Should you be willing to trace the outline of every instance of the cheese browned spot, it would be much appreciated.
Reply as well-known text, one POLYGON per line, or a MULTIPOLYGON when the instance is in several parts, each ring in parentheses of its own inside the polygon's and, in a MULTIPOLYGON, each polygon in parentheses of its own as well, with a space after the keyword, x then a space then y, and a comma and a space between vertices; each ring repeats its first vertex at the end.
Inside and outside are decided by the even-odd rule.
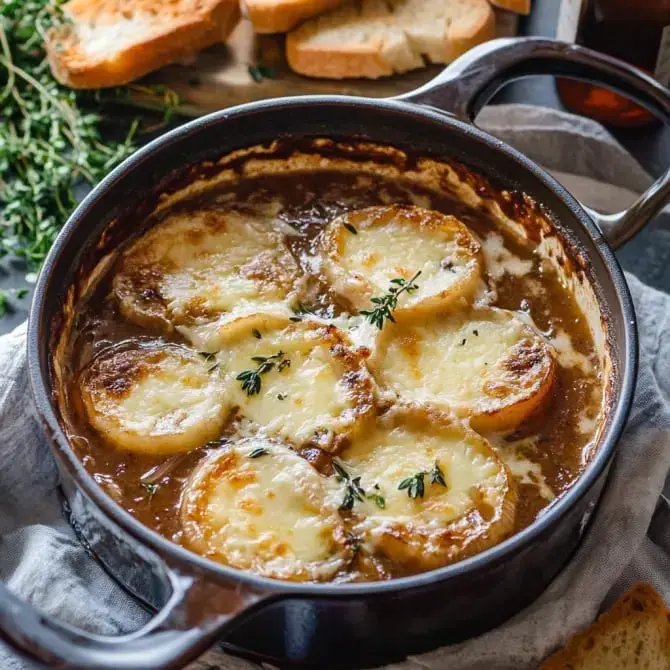
POLYGON ((264 217, 230 211, 201 210, 173 214, 143 235, 124 254, 113 282, 113 291, 124 317, 141 325, 169 331, 176 327, 183 328, 188 338, 190 330, 216 320, 221 325, 232 324, 238 318, 261 311, 287 312, 300 273, 296 262, 283 243, 283 238, 264 217))
POLYGON ((238 407, 241 414, 257 424, 266 435, 278 435, 299 445, 313 443, 329 451, 335 451, 347 440, 355 436, 372 417, 375 410, 375 386, 363 360, 351 347, 345 335, 334 327, 306 321, 292 322, 285 318, 259 315, 249 318, 230 335, 216 341, 220 349, 217 357, 226 380, 226 396, 230 404, 238 407), (257 373, 258 390, 245 384, 245 379, 239 377, 245 373, 257 373))
POLYGON ((376 353, 369 362, 379 383, 407 400, 426 403, 471 419, 471 425, 478 430, 505 430, 519 424, 547 399, 554 379, 555 363, 551 348, 538 333, 512 312, 493 308, 481 308, 432 318, 419 323, 387 324, 381 334, 376 353))
POLYGON ((419 407, 399 408, 387 413, 375 429, 342 453, 340 461, 352 478, 360 476, 360 486, 365 492, 364 501, 353 504, 354 534, 361 537, 367 551, 381 553, 411 571, 432 569, 463 558, 498 543, 513 530, 516 494, 505 466, 485 439, 459 423, 450 423, 445 416, 419 407))
POLYGON ((218 436, 228 415, 229 405, 225 398, 225 384, 217 370, 211 370, 213 363, 197 353, 182 346, 160 343, 132 347, 119 347, 104 351, 92 360, 80 377, 80 392, 90 423, 107 442, 120 449, 149 454, 170 454, 190 450, 218 436))
POLYGON ((436 310, 470 301, 481 282, 481 262, 480 245, 470 231, 455 217, 412 206, 390 205, 369 208, 346 213, 330 223, 320 238, 324 272, 335 290, 347 299, 356 311, 373 308, 371 298, 385 294, 392 285, 391 280, 399 278, 408 280, 420 272, 416 282, 418 290, 401 295, 393 315, 397 318, 430 314, 436 310))
POLYGON ((297 581, 319 581, 329 579, 352 558, 337 506, 329 502, 328 490, 334 486, 334 480, 321 476, 308 462, 282 443, 253 437, 227 446, 212 453, 193 474, 182 499, 181 516, 186 544, 201 554, 235 568, 274 578, 297 581))

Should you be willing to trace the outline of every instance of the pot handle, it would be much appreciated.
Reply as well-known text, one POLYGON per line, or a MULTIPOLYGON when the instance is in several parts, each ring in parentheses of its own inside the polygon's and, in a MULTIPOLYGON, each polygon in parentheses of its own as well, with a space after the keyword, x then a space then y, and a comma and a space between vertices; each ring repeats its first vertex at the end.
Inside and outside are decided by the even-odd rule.
MULTIPOLYGON (((461 120, 471 123, 481 109, 502 86, 513 80, 534 75, 554 75, 582 80, 612 89, 636 101, 666 123, 670 120, 670 91, 642 71, 617 59, 581 46, 543 38, 503 38, 484 43, 467 52, 426 85, 394 99, 435 107, 452 114, 461 120)), ((660 178, 633 204, 627 210, 613 214, 602 214, 584 207, 599 227, 610 246, 615 249, 631 238, 664 206, 670 201, 670 169, 660 178)))
POLYGON ((165 605, 145 626, 130 634, 114 637, 96 635, 56 621, 39 613, 35 608, 19 599, 0 581, 0 638, 26 657, 45 666, 71 670, 169 670, 181 668, 211 647, 230 623, 265 599, 264 595, 247 591, 234 582, 227 586, 206 582, 196 577, 185 576, 168 569, 167 574, 172 592, 165 605))

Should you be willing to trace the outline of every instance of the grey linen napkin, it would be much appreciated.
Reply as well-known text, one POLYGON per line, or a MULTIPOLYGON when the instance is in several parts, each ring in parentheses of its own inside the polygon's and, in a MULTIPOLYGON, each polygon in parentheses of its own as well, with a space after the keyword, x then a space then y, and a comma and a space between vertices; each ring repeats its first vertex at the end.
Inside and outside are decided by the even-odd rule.
MULTIPOLYGON (((656 509, 670 466, 670 297, 629 276, 641 334, 641 364, 635 404, 603 498, 585 540, 571 562, 535 603, 499 628, 465 643, 436 650, 387 667, 397 670, 516 670, 536 667, 539 661, 576 631, 591 622, 602 608, 635 580, 651 581, 670 603, 670 510, 656 509)), ((25 325, 0 340, 0 577, 19 595, 49 615, 89 630, 111 635, 133 630, 146 620, 147 614, 117 587, 81 547, 61 514, 55 467, 35 417, 27 379, 25 355, 25 325)), ((626 204, 651 181, 630 156, 597 124, 558 112, 522 106, 486 108, 478 120, 479 124, 551 169, 586 204, 614 210, 626 204)), ((655 222, 653 254, 633 248, 629 261, 655 284, 670 286, 670 230, 665 213, 655 222)), ((194 669, 258 670, 259 666, 213 649, 190 667, 194 669)), ((13 670, 34 667, 0 646, 0 669, 13 670)))

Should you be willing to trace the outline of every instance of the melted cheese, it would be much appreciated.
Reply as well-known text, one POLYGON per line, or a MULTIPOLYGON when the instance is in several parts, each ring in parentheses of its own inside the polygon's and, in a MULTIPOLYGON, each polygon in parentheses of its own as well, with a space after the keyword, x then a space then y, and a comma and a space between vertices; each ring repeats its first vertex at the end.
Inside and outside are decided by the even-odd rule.
POLYGON ((329 502, 328 490, 334 486, 334 480, 323 477, 305 460, 283 444, 255 438, 216 450, 194 473, 183 497, 181 515, 185 538, 189 545, 206 556, 235 568, 247 570, 268 577, 298 581, 328 579, 352 557, 346 545, 346 536, 336 507, 329 502))
POLYGON ((593 364, 589 358, 575 349, 572 340, 568 334, 562 330, 558 330, 556 334, 550 340, 553 347, 556 352, 559 363, 564 367, 577 367, 587 374, 592 373, 593 369, 593 364))
POLYGON ((506 274, 519 277, 524 277, 532 271, 533 267, 533 262, 529 260, 523 260, 508 250, 505 246, 503 237, 496 233, 492 233, 486 236, 482 245, 482 249, 484 256, 487 273, 493 280, 500 280, 506 274))
POLYGON ((190 450, 214 438, 220 433, 230 407, 225 400, 225 385, 217 370, 211 371, 212 363, 196 353, 176 345, 150 345, 102 352, 84 371, 80 380, 80 391, 91 425, 111 444, 121 449, 150 454, 168 454, 190 450))
POLYGON ((471 418, 472 424, 476 429, 497 430, 509 428, 523 421, 543 400, 550 389, 554 374, 554 364, 549 348, 540 336, 513 313, 496 309, 478 309, 424 321, 421 325, 387 324, 382 332, 378 350, 371 360, 371 366, 381 384, 393 390, 399 397, 455 411, 459 416, 471 418))
POLYGON ((279 435, 298 444, 313 442, 328 450, 336 449, 341 440, 355 434, 374 414, 374 384, 361 358, 350 348, 343 335, 334 328, 307 321, 294 324, 283 318, 258 317, 248 319, 245 330, 241 328, 226 342, 221 342, 222 348, 217 357, 226 377, 228 402, 238 407, 241 414, 258 424, 260 430, 269 435, 279 435), (270 358, 271 368, 260 375, 260 390, 250 394, 238 377, 247 370, 257 370, 262 361, 259 357, 270 358))
POLYGON ((354 528, 355 533, 363 537, 369 551, 380 551, 393 560, 417 568, 430 569, 463 557, 474 550, 478 551, 500 540, 512 528, 514 513, 514 498, 504 465, 483 438, 458 424, 445 423, 446 419, 415 408, 406 412, 399 410, 389 417, 372 432, 343 452, 341 462, 352 478, 360 475, 360 484, 367 497, 354 505, 353 512, 358 520, 354 528), (410 496, 412 489, 400 486, 404 480, 414 477, 423 472, 423 495, 410 496), (437 465, 446 485, 432 481, 437 465))
POLYGON ((394 316, 401 319, 408 314, 425 313, 470 299, 479 286, 480 268, 479 244, 466 227, 453 217, 415 207, 392 205, 381 207, 373 207, 348 213, 337 218, 329 225, 320 238, 323 260, 323 270, 336 291, 345 297, 357 311, 374 308, 371 299, 386 293, 395 285, 390 282, 398 277, 408 280, 420 272, 415 284, 419 287, 414 291, 400 295, 394 316))
POLYGON ((158 326, 169 330, 176 326, 198 326, 216 320, 222 326, 242 316, 262 311, 284 311, 294 298, 295 284, 300 274, 297 264, 283 243, 282 236, 260 215, 204 210, 173 215, 153 228, 130 247, 123 257, 120 270, 114 277, 113 289, 125 317, 142 325, 158 326))

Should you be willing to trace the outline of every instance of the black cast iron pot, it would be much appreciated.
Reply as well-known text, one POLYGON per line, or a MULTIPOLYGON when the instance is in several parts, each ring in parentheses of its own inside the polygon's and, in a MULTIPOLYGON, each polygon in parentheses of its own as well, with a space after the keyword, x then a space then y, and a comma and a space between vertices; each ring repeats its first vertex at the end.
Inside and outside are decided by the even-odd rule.
POLYGON ((83 542, 125 588, 158 613, 137 633, 110 639, 75 630, 43 616, 0 585, 0 627, 3 639, 30 658, 53 667, 125 669, 180 668, 218 640, 239 652, 283 665, 299 664, 328 667, 378 664, 469 637, 496 626, 535 599, 572 556, 600 494, 632 401, 636 375, 636 331, 634 311, 624 278, 611 250, 634 234, 669 198, 670 174, 664 176, 626 212, 606 217, 587 211, 548 174, 523 155, 473 126, 474 115, 504 82, 531 74, 556 74, 598 82, 629 95, 666 120, 670 117, 670 92, 636 69, 583 48, 542 39, 496 40, 472 50, 425 87, 396 99, 380 100, 335 96, 320 96, 263 101, 212 114, 174 130, 137 152, 97 186, 71 217, 51 251, 39 278, 30 316, 28 343, 30 377, 37 407, 58 465, 72 523, 83 542), (519 189, 544 205, 578 249, 598 298, 598 309, 607 328, 613 366, 611 403, 595 456, 573 488, 528 528, 483 553, 435 571, 385 582, 337 585, 285 583, 246 574, 197 556, 141 525, 101 490, 78 460, 60 425, 50 365, 50 335, 57 326, 68 287, 76 280, 82 257, 94 249, 107 222, 133 207, 175 168, 218 157, 238 148, 270 141, 279 137, 364 137, 418 153, 453 158, 508 188, 519 189))

